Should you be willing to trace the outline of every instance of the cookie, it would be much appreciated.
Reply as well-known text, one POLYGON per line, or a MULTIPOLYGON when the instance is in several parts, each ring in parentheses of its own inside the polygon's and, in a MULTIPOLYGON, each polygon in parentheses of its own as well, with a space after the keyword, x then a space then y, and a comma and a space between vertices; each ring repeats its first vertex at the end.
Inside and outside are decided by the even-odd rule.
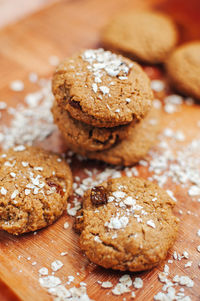
POLYGON ((172 20, 167 16, 158 12, 148 11, 134 12, 136 11, 130 11, 128 12, 123 12, 110 21, 104 29, 102 35, 102 41, 104 46, 109 49, 120 52, 137 60, 152 64, 164 62, 176 44, 178 37, 176 27, 172 20))
POLYGON ((107 150, 95 152, 87 152, 82 149, 75 148, 71 145, 69 145, 74 151, 82 155, 92 159, 102 160, 103 161, 114 165, 118 165, 129 166, 134 164, 145 157, 151 147, 155 144, 160 127, 161 111, 153 106, 151 110, 145 118, 130 129, 128 137, 107 150))
POLYGON ((82 224, 80 240, 80 247, 91 261, 101 266, 118 270, 141 271, 149 269, 159 264, 166 256, 169 249, 173 244, 177 234, 178 220, 171 211, 174 206, 174 202, 165 191, 158 187, 157 185, 142 179, 137 178, 121 177, 123 178, 111 179, 93 188, 85 193, 83 201, 83 209, 82 224))
POLYGON ((191 96, 200 100, 200 40, 195 42, 191 42, 183 45, 177 48, 171 55, 166 64, 166 66, 169 78, 175 88, 181 93, 191 96))
POLYGON ((0 155, 0 193, 1 197, 0 206, 0 229, 4 230, 12 234, 17 235, 27 232, 39 229, 51 224, 60 217, 66 207, 68 198, 72 185, 72 175, 68 164, 61 158, 54 154, 35 147, 28 147, 21 145, 15 147, 0 155))
POLYGON ((63 109, 67 110, 74 119, 79 120, 87 124, 97 127, 114 127, 131 123, 133 121, 142 119, 150 109, 152 102, 152 92, 149 79, 145 73, 139 65, 126 58, 101 49, 95 50, 87 50, 80 53, 69 59, 67 59, 59 65, 53 77, 52 88, 56 101, 60 104, 63 109))
POLYGON ((56 123, 60 130, 68 145, 72 145, 76 148, 80 148, 89 151, 95 151, 104 150, 109 148, 116 143, 121 140, 127 137, 131 126, 124 125, 112 128, 99 128, 91 126, 76 120, 71 117, 70 114, 55 102, 54 102, 53 106, 52 111, 54 118, 54 122, 56 123))

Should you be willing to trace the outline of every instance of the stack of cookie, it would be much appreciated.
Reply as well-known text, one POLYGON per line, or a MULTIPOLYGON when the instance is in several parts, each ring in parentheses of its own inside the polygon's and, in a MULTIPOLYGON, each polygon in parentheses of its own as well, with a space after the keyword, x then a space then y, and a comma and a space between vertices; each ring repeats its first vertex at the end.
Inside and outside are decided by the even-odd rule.
POLYGON ((58 126, 70 148, 80 154, 95 159, 99 159, 112 164, 132 165, 145 156, 147 152, 153 143, 156 137, 160 112, 153 107, 152 102, 153 96, 149 79, 140 66, 136 63, 124 57, 102 49, 95 50, 86 50, 62 62, 58 67, 53 77, 53 92, 55 97, 55 101, 52 110, 55 122, 58 126))

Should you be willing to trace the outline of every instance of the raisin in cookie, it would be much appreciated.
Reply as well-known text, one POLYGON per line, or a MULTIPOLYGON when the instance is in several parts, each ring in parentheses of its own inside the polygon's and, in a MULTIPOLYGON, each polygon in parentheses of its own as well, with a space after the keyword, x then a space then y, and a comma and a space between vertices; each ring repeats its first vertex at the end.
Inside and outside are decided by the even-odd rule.
POLYGON ((102 35, 103 44, 107 48, 124 53, 129 56, 144 62, 151 63, 157 63, 164 62, 169 54, 177 43, 177 31, 175 25, 171 19, 167 16, 158 12, 146 11, 140 12, 131 11, 127 12, 124 12, 118 15, 113 19, 109 23, 105 28, 102 35))
POLYGON ((200 100, 200 41, 195 42, 191 42, 183 45, 176 49, 172 54, 166 64, 167 69, 169 78, 174 86, 179 92, 187 95, 192 96, 200 100))
POLYGON ((178 220, 171 211, 174 206, 174 202, 167 193, 156 185, 143 179, 123 177, 121 178, 111 179, 93 188, 85 193, 83 201, 83 210, 81 218, 82 222, 79 226, 79 230, 81 230, 80 243, 80 247, 91 261, 106 268, 118 269, 119 270, 140 271, 149 269, 160 263, 166 256, 169 249, 173 244, 177 234, 178 220))
POLYGON ((152 102, 152 93, 149 78, 138 64, 126 58, 101 49, 94 50, 90 49, 82 52, 62 62, 58 67, 53 77, 52 89, 56 100, 63 108, 68 111, 73 118, 96 127, 113 127, 130 123, 133 121, 142 119, 150 109, 152 102))
POLYGON ((84 149, 86 151, 96 151, 108 149, 116 143, 123 139, 127 137, 131 127, 130 125, 124 125, 116 127, 110 128, 99 128, 91 126, 80 121, 76 120, 70 116, 70 114, 55 102, 54 102, 53 106, 52 111, 54 117, 54 121, 59 128, 64 138, 69 146, 72 145, 76 148, 84 149))
POLYGON ((128 137, 106 150, 98 151, 94 152, 84 151, 83 149, 77 148, 71 145, 69 145, 74 151, 82 155, 92 159, 102 160, 103 161, 115 165, 120 165, 129 166, 134 164, 145 157, 152 146, 155 144, 160 127, 161 111, 153 106, 151 110, 143 120, 136 124, 132 126, 129 132, 128 137))
POLYGON ((51 224, 60 217, 66 207, 68 198, 72 185, 72 175, 69 167, 63 159, 54 154, 35 147, 28 147, 20 145, 15 147, 0 155, 0 214, 0 229, 4 230, 12 234, 16 235, 39 229, 51 224))

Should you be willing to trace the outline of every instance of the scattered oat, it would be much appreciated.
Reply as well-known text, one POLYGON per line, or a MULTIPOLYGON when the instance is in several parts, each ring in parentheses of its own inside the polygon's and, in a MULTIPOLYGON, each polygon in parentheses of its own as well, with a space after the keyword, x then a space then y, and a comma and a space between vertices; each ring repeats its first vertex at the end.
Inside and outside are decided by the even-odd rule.
POLYGON ((2 186, 0 191, 2 195, 6 195, 7 193, 7 189, 6 189, 3 187, 2 186))
POLYGON ((69 223, 67 222, 65 222, 63 227, 65 228, 63 229, 68 229, 69 227, 69 223))
POLYGON ((44 267, 40 268, 42 269, 38 269, 40 270, 38 271, 41 276, 47 276, 48 274, 48 269, 44 267))
POLYGON ((159 80, 151 80, 151 86, 152 90, 157 91, 155 92, 160 92, 164 90, 165 86, 163 81, 159 80))
POLYGON ((49 275, 51 276, 42 277, 44 278, 39 278, 39 282, 42 287, 49 288, 55 287, 60 284, 61 284, 61 280, 57 277, 53 276, 49 275))
POLYGON ((5 102, 1 101, 0 102, 0 110, 3 110, 7 108, 7 104, 5 102))
POLYGON ((125 228, 127 225, 129 221, 128 217, 124 216, 120 217, 113 217, 111 218, 109 223, 107 222, 106 221, 105 226, 111 229, 118 229, 125 228))
POLYGON ((50 80, 45 80, 40 82, 41 87, 39 91, 29 94, 29 101, 25 107, 22 103, 21 105, 15 108, 8 108, 8 111, 13 114, 13 118, 8 126, 4 125, 0 127, 1 133, 1 140, 3 149, 7 149, 14 146, 18 144, 25 144, 32 145, 35 140, 40 141, 44 140, 48 136, 57 128, 53 123, 53 118, 50 110, 53 102, 53 96, 51 92, 51 84, 50 80))
POLYGON ((29 81, 33 83, 36 83, 38 80, 38 75, 36 73, 32 72, 29 74, 29 81))
POLYGON ((184 251, 183 253, 183 257, 187 259, 189 258, 189 255, 187 251, 184 251))
POLYGON ((17 92, 19 91, 23 91, 24 89, 24 83, 20 80, 14 80, 16 81, 12 81, 10 84, 10 89, 17 92))
POLYGON ((67 252, 61 252, 60 255, 63 256, 67 255, 69 253, 67 252))
POLYGON ((184 266, 186 268, 193 266, 192 265, 192 261, 188 261, 184 266))
POLYGON ((101 285, 102 288, 109 288, 113 287, 113 284, 109 281, 104 281, 106 282, 102 282, 101 285))
POLYGON ((122 294, 130 292, 130 288, 125 285, 121 283, 118 283, 114 288, 112 291, 113 294, 116 295, 122 295, 122 294))
POLYGON ((192 279, 189 278, 191 277, 186 276, 182 276, 176 275, 175 277, 174 275, 173 282, 174 282, 184 286, 191 287, 195 286, 194 285, 194 283, 192 279))
POLYGON ((59 63, 59 58, 57 56, 53 55, 49 57, 49 61, 50 65, 55 66, 57 66, 59 63))
POLYGON ((143 280, 141 278, 137 277, 136 277, 133 283, 133 286, 137 289, 139 289, 143 287, 143 280))
POLYGON ((57 271, 63 267, 63 263, 59 260, 55 260, 55 261, 51 263, 51 268, 54 272, 57 271))
POLYGON ((145 223, 147 223, 147 225, 155 229, 156 227, 154 222, 152 221, 154 220, 149 220, 145 223))

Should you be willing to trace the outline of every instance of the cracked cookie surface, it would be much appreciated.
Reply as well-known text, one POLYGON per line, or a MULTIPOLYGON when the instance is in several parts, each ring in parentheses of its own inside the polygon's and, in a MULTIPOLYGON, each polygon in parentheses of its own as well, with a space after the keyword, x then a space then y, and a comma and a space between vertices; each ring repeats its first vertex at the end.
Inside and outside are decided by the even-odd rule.
POLYGON ((114 53, 100 49, 95 50, 91 49, 79 53, 71 58, 64 60, 58 67, 53 77, 52 88, 56 101, 61 105, 63 109, 67 110, 73 118, 96 127, 113 127, 126 124, 142 119, 150 109, 153 95, 151 90, 149 78, 138 64, 128 59, 114 53))
POLYGON ((114 51, 118 51, 136 59, 148 63, 159 63, 164 62, 177 43, 178 36, 176 27, 172 20, 166 15, 161 13, 149 11, 142 11, 140 12, 131 11, 127 12, 124 12, 114 17, 104 29, 102 36, 103 43, 105 47, 114 51))
POLYGON ((104 150, 109 148, 121 140, 127 137, 131 129, 132 125, 124 125, 116 127, 110 128, 99 128, 83 123, 80 121, 76 120, 70 116, 70 114, 55 102, 54 102, 53 106, 52 111, 54 118, 54 122, 56 123, 60 130, 69 147, 72 146, 83 149, 87 151, 95 151, 104 150))
POLYGON ((39 148, 20 145, 0 154, 0 229, 4 230, 12 234, 16 235, 39 229, 51 224, 60 217, 66 207, 68 198, 72 185, 72 175, 68 164, 60 157, 52 153, 46 151, 39 148))
POLYGON ((173 215, 172 210, 175 203, 164 190, 160 188, 155 184, 142 179, 137 178, 121 177, 123 178, 111 179, 87 191, 84 196, 82 214, 76 218, 80 220, 77 229, 81 232, 80 241, 81 248, 89 259, 93 262, 104 267, 121 270, 138 271, 146 270, 156 266, 159 262, 165 258, 169 249, 173 244, 176 237, 178 226, 178 219, 173 215))

